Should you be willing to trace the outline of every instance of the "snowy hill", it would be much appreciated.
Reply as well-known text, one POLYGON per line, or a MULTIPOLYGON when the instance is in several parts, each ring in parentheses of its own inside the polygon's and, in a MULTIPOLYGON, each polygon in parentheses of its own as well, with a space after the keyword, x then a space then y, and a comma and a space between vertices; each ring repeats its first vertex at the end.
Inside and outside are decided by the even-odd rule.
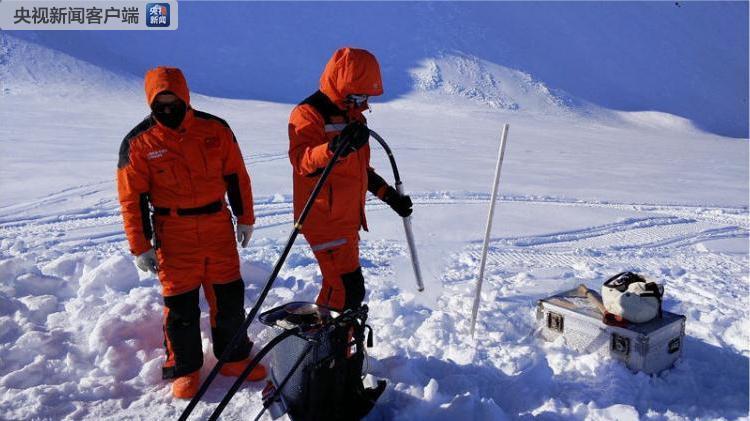
POLYGON ((17 32, 13 34, 49 46, 115 72, 126 72, 139 77, 154 63, 169 63, 189 70, 194 90, 212 96, 297 103, 300 93, 315 88, 320 71, 333 50, 343 45, 354 45, 373 50, 383 64, 386 101, 411 93, 413 84, 409 70, 430 59, 455 51, 529 74, 552 89, 564 91, 577 98, 610 109, 625 111, 659 111, 687 118, 704 130, 733 137, 748 138, 748 2, 481 2, 469 5, 459 2, 187 2, 180 9, 180 30, 156 34, 140 31, 118 32, 17 32))
POLYGON ((142 79, 126 74, 116 74, 65 54, 33 43, 24 42, 12 37, 4 35, 0 37, 0 91, 1 95, 23 95, 27 98, 50 96, 67 96, 84 97, 88 95, 111 94, 121 96, 127 92, 133 92, 142 79))
MULTIPOLYGON (((428 290, 416 294, 399 219, 376 199, 367 202, 370 233, 362 233, 361 251, 376 344, 370 353, 369 372, 390 384, 370 419, 682 419, 747 418, 750 345, 748 317, 748 142, 698 131, 690 120, 661 112, 627 112, 604 108, 531 72, 459 48, 410 60, 406 78, 411 88, 385 102, 374 102, 368 121, 393 147, 406 187, 415 201, 414 224, 428 290), (596 289, 606 277, 623 270, 636 270, 666 285, 665 309, 688 316, 684 354, 675 367, 655 377, 632 373, 622 365, 591 354, 571 352, 558 342, 546 343, 535 336, 535 300, 582 283, 596 289), (505 121, 511 126, 476 340, 469 337, 469 318, 499 131, 505 121)), ((167 384, 160 380, 162 303, 156 279, 137 271, 127 250, 114 185, 117 152, 122 136, 147 113, 138 78, 110 70, 146 59, 123 53, 118 65, 103 53, 107 66, 96 66, 97 39, 75 46, 76 52, 93 51, 86 61, 0 33, 2 90, 0 97, 0 317, 0 419, 174 419, 186 403, 173 400, 167 384)), ((250 247, 240 252, 248 308, 254 301, 291 228, 291 183, 286 126, 291 104, 194 95, 194 107, 225 117, 238 136, 256 193, 257 228, 250 247)), ((296 244, 263 308, 294 300, 313 300, 321 277, 307 244, 296 244)), ((260 410, 260 384, 244 386, 225 412, 224 419, 244 419, 260 410)), ((222 376, 196 410, 196 418, 206 418, 231 382, 222 376)), ((217 76, 211 89, 204 68, 191 61, 186 68, 189 81, 210 91, 225 82, 217 76)), ((208 316, 202 318, 206 374, 214 362, 208 339, 208 316)), ((309 74, 287 87, 297 100, 309 93, 309 74)), ((383 152, 373 146, 373 165, 390 180, 383 152)), ((264 344, 272 333, 254 322, 249 335, 264 344)), ((252 5, 276 12, 287 6, 252 5)), ((370 5, 370 13, 385 13, 382 5, 370 5)), ((426 14, 425 22, 444 14, 426 14)), ((181 34, 163 34, 173 42, 181 34)))
POLYGON ((427 101, 436 100, 442 104, 460 102, 481 105, 497 110, 517 111, 527 115, 531 114, 562 117, 570 117, 577 116, 587 121, 608 124, 624 123, 638 126, 667 129, 690 132, 698 130, 694 123, 688 119, 667 113, 655 111, 619 111, 609 110, 574 97, 560 90, 552 90, 541 81, 536 80, 528 73, 485 61, 471 55, 455 52, 451 54, 442 54, 438 57, 424 60, 410 72, 413 80, 413 91, 408 97, 414 99, 421 98, 427 101))
POLYGON ((543 83, 534 80, 529 74, 484 61, 475 57, 461 54, 452 54, 433 59, 424 60, 418 68, 412 70, 415 91, 442 94, 443 100, 461 98, 471 100, 476 103, 483 104, 495 109, 508 110, 519 110, 527 112, 560 114, 573 111, 566 107, 565 99, 552 93, 543 83))

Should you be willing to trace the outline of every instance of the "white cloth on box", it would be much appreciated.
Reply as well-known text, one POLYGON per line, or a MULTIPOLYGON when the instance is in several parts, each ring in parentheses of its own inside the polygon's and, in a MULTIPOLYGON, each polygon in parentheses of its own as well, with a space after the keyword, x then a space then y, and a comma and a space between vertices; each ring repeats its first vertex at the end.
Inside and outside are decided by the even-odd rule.
MULTIPOLYGON (((608 312, 618 315, 631 322, 636 323, 642 323, 647 322, 656 317, 659 313, 661 303, 659 298, 654 296, 652 291, 646 289, 646 282, 634 282, 629 284, 627 290, 623 292, 617 290, 606 285, 602 287, 602 293, 603 303, 608 312)), ((659 284, 659 289, 663 294, 663 287, 659 284)))

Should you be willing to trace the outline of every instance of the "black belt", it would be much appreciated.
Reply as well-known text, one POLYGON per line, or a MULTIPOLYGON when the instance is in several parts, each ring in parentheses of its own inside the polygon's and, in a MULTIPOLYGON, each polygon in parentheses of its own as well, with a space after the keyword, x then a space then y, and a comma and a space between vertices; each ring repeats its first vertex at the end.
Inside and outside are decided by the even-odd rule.
MULTIPOLYGON (((179 216, 191 216, 207 214, 212 214, 221 211, 223 204, 221 200, 216 201, 200 207, 190 208, 184 208, 176 209, 176 214, 179 216)), ((170 215, 171 211, 169 208, 154 207, 154 212, 156 215, 165 216, 170 215)))

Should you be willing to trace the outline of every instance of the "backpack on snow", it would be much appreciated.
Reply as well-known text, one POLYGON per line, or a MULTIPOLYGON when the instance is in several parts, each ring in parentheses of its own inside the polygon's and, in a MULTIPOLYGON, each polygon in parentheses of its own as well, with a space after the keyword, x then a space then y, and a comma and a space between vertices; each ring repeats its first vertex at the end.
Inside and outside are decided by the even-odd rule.
MULTIPOLYGON (((387 382, 380 380, 375 388, 366 388, 363 383, 363 368, 366 356, 365 346, 372 347, 372 329, 366 323, 368 308, 364 305, 357 309, 347 311, 322 325, 319 330, 306 335, 289 337, 274 348, 271 355, 271 381, 283 405, 280 412, 285 411, 292 420, 314 421, 323 420, 345 421, 358 420, 368 414, 385 388, 387 382), (295 371, 294 366, 301 357, 301 362, 295 371)), ((284 307, 306 304, 311 307, 322 308, 309 303, 292 303, 269 311, 260 317, 263 323, 281 326, 277 319, 269 323, 273 317, 266 314, 282 312, 284 307)), ((296 323, 293 317, 287 317, 287 322, 296 323)), ((264 402, 264 406, 270 407, 274 402, 264 402)))
POLYGON ((385 381, 380 380, 377 387, 368 389, 363 384, 362 377, 365 354, 365 330, 369 329, 366 342, 368 347, 372 347, 372 330, 360 319, 355 319, 348 323, 337 326, 329 336, 331 346, 329 355, 307 369, 307 387, 306 402, 298 408, 289 406, 289 414, 296 420, 359 420, 368 414, 385 388, 385 381))

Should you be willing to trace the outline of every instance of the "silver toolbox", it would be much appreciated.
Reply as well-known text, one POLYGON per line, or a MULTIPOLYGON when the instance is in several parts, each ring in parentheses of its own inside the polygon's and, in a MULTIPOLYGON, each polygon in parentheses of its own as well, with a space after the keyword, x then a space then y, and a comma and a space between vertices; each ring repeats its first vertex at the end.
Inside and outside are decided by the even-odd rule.
POLYGON ((594 304, 579 293, 578 289, 574 289, 539 300, 537 310, 537 324, 541 337, 548 341, 553 341, 562 336, 564 342, 568 347, 580 352, 591 353, 596 352, 624 362, 630 369, 650 374, 654 374, 671 367, 682 353, 685 322, 685 316, 664 311, 662 316, 645 323, 625 323, 624 327, 605 325, 602 320, 602 315, 594 304))

